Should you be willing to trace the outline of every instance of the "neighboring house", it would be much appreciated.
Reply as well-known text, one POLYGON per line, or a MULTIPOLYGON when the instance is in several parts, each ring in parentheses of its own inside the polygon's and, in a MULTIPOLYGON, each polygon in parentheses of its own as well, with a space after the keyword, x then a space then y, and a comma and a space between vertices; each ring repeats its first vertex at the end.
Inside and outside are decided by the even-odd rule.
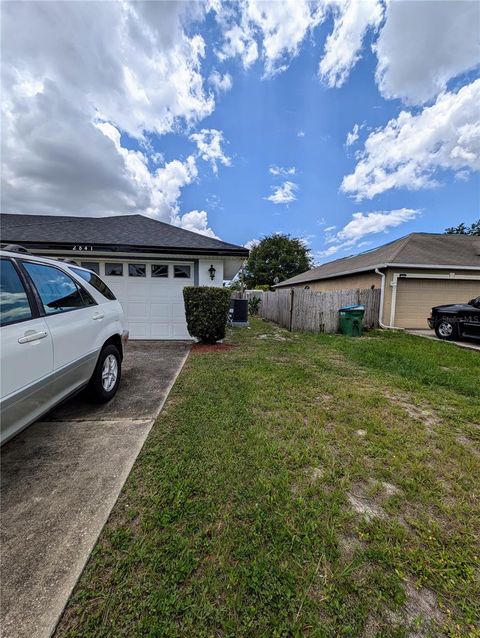
POLYGON ((141 215, 133 215, 102 217, 84 217, 8 214, 0 214, 0 237, 3 244, 20 244, 35 254, 74 259, 78 264, 99 273, 123 305, 131 339, 189 339, 184 312, 183 288, 189 285, 223 286, 223 280, 233 278, 249 254, 245 248, 182 229, 141 215))
POLYGON ((408 328, 427 328, 427 321, 432 306, 457 302, 464 302, 480 294, 480 237, 460 235, 413 233, 400 239, 363 253, 329 262, 278 284, 275 288, 282 289, 296 287, 319 291, 341 290, 357 288, 381 288, 380 320, 385 326, 408 328))

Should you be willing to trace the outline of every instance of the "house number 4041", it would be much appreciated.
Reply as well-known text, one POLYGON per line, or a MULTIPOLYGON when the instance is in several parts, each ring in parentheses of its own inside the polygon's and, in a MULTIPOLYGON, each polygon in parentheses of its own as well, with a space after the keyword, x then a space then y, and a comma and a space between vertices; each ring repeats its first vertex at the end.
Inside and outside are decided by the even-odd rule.
POLYGON ((72 250, 77 251, 91 251, 93 250, 93 246, 89 245, 74 245, 72 249, 72 250))

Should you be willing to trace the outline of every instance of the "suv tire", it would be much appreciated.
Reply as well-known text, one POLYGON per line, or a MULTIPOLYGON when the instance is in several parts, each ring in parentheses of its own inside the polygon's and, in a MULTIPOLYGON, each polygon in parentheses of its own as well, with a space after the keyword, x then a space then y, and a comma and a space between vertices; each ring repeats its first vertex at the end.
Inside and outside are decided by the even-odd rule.
POLYGON ((456 323, 447 317, 444 317, 436 321, 435 328, 435 333, 439 339, 448 340, 454 340, 458 338, 458 327, 456 323))
POLYGON ((121 377, 121 357, 118 349, 114 344, 109 344, 102 349, 93 374, 89 383, 88 390, 93 400, 98 403, 105 403, 111 400, 117 392, 121 377))

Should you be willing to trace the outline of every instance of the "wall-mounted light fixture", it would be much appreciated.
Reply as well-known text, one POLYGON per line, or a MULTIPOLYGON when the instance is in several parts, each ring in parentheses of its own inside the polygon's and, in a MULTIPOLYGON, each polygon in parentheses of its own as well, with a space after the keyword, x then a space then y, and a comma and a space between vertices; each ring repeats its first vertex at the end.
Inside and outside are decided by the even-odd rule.
POLYGON ((208 270, 210 277, 211 280, 214 280, 215 276, 216 270, 212 264, 208 270))

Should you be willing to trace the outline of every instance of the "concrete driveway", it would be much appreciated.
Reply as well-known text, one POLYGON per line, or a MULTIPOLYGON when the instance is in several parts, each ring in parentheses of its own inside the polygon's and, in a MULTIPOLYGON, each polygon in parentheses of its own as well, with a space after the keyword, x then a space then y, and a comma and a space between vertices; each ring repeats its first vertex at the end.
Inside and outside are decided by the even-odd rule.
POLYGON ((480 342, 474 339, 459 341, 450 341, 438 339, 436 335, 434 330, 430 329, 407 329, 406 332, 410 334, 439 341, 443 341, 445 343, 453 344, 459 347, 465 348, 467 349, 480 351, 480 342))
POLYGON ((1 604, 0 617, 2 635, 11 638, 43 638, 51 635, 73 588, 106 521, 136 458, 188 355, 190 345, 185 342, 137 342, 129 343, 124 362, 122 383, 116 397, 107 405, 98 406, 90 404, 80 395, 54 410, 40 422, 35 423, 5 445, 1 453, 1 604))

